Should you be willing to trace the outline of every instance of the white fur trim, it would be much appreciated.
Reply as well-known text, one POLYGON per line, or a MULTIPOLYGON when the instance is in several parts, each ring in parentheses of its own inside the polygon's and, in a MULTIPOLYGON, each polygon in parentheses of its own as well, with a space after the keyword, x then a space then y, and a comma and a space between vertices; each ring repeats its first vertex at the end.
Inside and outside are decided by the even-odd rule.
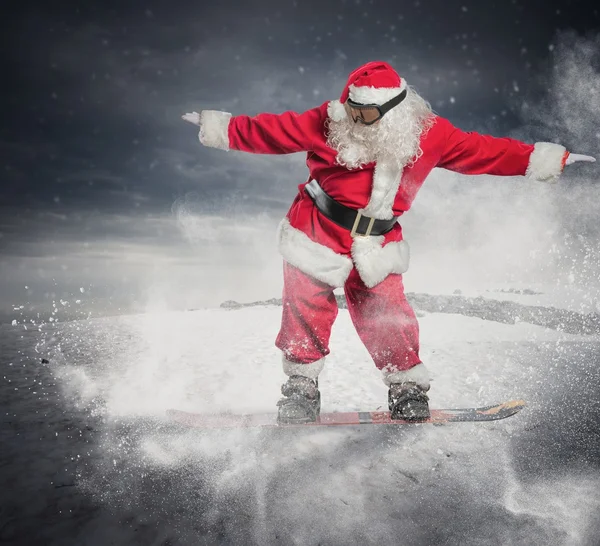
POLYGON ((343 104, 338 100, 331 100, 328 104, 327 109, 328 117, 334 121, 338 122, 342 120, 347 117, 347 113, 343 104))
POLYGON ((206 146, 221 149, 227 151, 229 150, 229 146, 228 127, 232 114, 226 112, 209 110, 205 110, 200 113, 200 129, 198 137, 201 143, 206 146))
POLYGON ((528 166, 525 175, 539 181, 552 182, 556 182, 563 170, 562 161, 567 148, 558 144, 546 142, 539 142, 534 145, 534 149, 530 157, 528 166))
POLYGON ((372 189, 369 202, 365 208, 360 210, 364 215, 378 219, 390 219, 394 216, 392 208, 399 188, 403 172, 403 168, 391 163, 386 163, 383 161, 378 161, 375 166, 373 177, 372 189))
POLYGON ((305 273, 333 287, 342 287, 349 275, 353 267, 352 259, 343 255, 338 254, 331 249, 310 239, 307 235, 298 229, 292 227, 288 219, 284 218, 279 224, 277 236, 279 251, 285 260, 305 273))
POLYGON ((405 241, 391 242, 383 246, 384 236, 359 237, 354 238, 351 252, 354 263, 359 274, 362 280, 368 288, 372 288, 381 282, 391 273, 402 274, 408 270, 410 258, 410 251, 409 246, 405 241))
POLYGON ((306 364, 292 362, 288 360, 283 356, 282 358, 283 372, 288 376, 296 375, 309 378, 315 380, 324 368, 325 358, 322 358, 314 362, 306 364))
POLYGON ((428 371, 423 363, 420 363, 409 369, 404 371, 400 371, 393 369, 392 370, 390 365, 382 370, 383 378, 384 383, 389 387, 393 383, 398 383, 413 382, 427 390, 430 388, 430 379, 428 371))
POLYGON ((377 88, 370 86, 364 86, 358 87, 353 84, 349 86, 349 97, 355 102, 363 104, 374 104, 381 105, 395 97, 407 87, 405 80, 402 80, 400 87, 390 88, 377 88))

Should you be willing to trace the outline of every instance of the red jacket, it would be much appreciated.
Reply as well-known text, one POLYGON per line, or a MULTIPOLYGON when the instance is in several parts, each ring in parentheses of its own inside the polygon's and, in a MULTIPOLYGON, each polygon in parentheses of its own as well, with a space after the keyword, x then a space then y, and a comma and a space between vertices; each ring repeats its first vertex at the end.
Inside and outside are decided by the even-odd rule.
POLYGON ((373 287, 391 273, 403 274, 408 268, 409 252, 399 223, 389 232, 382 236, 358 237, 352 238, 350 232, 322 216, 302 188, 312 179, 316 179, 327 193, 342 204, 357 209, 365 209, 369 216, 388 219, 408 211, 420 188, 433 168, 442 168, 469 175, 527 176, 534 179, 555 181, 562 171, 566 151, 564 147, 553 143, 527 144, 511 138, 500 138, 459 130, 446 119, 436 116, 434 124, 421 140, 422 155, 413 165, 397 170, 373 163, 351 171, 335 162, 337 151, 327 146, 326 121, 340 106, 339 101, 328 101, 320 106, 301 113, 288 111, 281 114, 263 113, 253 117, 244 115, 234 116, 225 112, 203 111, 200 116, 200 141, 205 145, 223 149, 262 154, 284 154, 304 152, 309 173, 308 179, 299 185, 299 191, 278 231, 279 249, 284 259, 309 274, 334 287, 342 286, 353 266, 357 268, 365 285, 373 287))

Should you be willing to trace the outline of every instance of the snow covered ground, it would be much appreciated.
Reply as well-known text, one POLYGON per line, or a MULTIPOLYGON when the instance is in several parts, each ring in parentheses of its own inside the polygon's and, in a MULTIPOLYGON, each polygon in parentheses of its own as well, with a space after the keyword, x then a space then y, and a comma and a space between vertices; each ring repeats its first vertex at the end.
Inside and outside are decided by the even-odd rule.
MULTIPOLYGON (((570 334, 522 322, 508 324, 457 314, 419 312, 422 338, 422 356, 432 375, 431 406, 452 407, 499 402, 509 398, 525 398, 529 405, 520 415, 496 423, 398 427, 359 426, 340 429, 191 431, 173 427, 163 419, 168 407, 200 411, 228 410, 238 412, 274 410, 283 378, 273 341, 279 325, 281 307, 264 305, 233 309, 217 308, 76 321, 25 329, 23 325, 1 327, 0 342, 4 380, 2 392, 2 510, 0 514, 0 542, 4 544, 168 545, 181 544, 594 544, 600 531, 600 404, 596 398, 600 383, 600 336, 570 334)), ((324 412, 385 407, 386 389, 354 331, 346 310, 342 309, 333 331, 330 357, 320 379, 324 412)), ((528 304, 528 295, 513 294, 513 300, 528 304)))

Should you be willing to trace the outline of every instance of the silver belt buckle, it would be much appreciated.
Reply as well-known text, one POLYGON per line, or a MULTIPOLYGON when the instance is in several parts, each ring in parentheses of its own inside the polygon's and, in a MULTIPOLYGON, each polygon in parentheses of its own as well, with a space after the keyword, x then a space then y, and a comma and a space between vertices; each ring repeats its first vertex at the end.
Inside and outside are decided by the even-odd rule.
POLYGON ((368 237, 371 233, 375 221, 375 217, 371 217, 365 233, 363 234, 357 234, 356 231, 358 227, 362 214, 358 211, 351 232, 351 237, 354 238, 359 236, 364 237, 368 237))

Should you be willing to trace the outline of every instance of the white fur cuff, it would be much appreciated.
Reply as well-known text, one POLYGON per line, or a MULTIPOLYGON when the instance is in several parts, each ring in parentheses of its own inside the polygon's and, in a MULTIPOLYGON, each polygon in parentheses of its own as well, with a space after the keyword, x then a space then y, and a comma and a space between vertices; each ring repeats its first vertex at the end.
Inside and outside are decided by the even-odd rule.
POLYGON ((382 371, 384 383, 389 387, 393 383, 415 382, 415 383, 424 389, 430 389, 430 380, 428 371, 423 363, 421 363, 407 370, 401 371, 384 368, 382 371))
POLYGON ((296 375, 310 378, 311 379, 315 380, 324 368, 325 358, 322 358, 314 362, 306 364, 292 362, 283 357, 282 358, 283 372, 288 376, 296 375))
POLYGON ((530 157, 529 163, 526 172, 526 176, 535 180, 553 183, 557 181, 563 169, 563 160, 566 150, 564 146, 558 144, 545 142, 539 142, 534 145, 534 149, 530 157))
POLYGON ((208 110, 203 110, 200 114, 200 128, 198 138, 203 145, 228 151, 229 147, 228 127, 232 114, 227 112, 208 110))
POLYGON ((384 280, 390 273, 401 274, 405 273, 408 269, 410 258, 410 250, 408 245, 405 241, 391 242, 382 247, 384 236, 372 236, 368 237, 355 237, 352 247, 352 257, 357 270, 363 282, 368 288, 372 288, 384 280))
POLYGON ((305 273, 333 287, 342 287, 348 277, 353 266, 351 259, 343 255, 338 254, 331 249, 310 239, 305 233, 291 226, 288 219, 284 218, 279 225, 277 236, 279 251, 285 260, 305 273))

